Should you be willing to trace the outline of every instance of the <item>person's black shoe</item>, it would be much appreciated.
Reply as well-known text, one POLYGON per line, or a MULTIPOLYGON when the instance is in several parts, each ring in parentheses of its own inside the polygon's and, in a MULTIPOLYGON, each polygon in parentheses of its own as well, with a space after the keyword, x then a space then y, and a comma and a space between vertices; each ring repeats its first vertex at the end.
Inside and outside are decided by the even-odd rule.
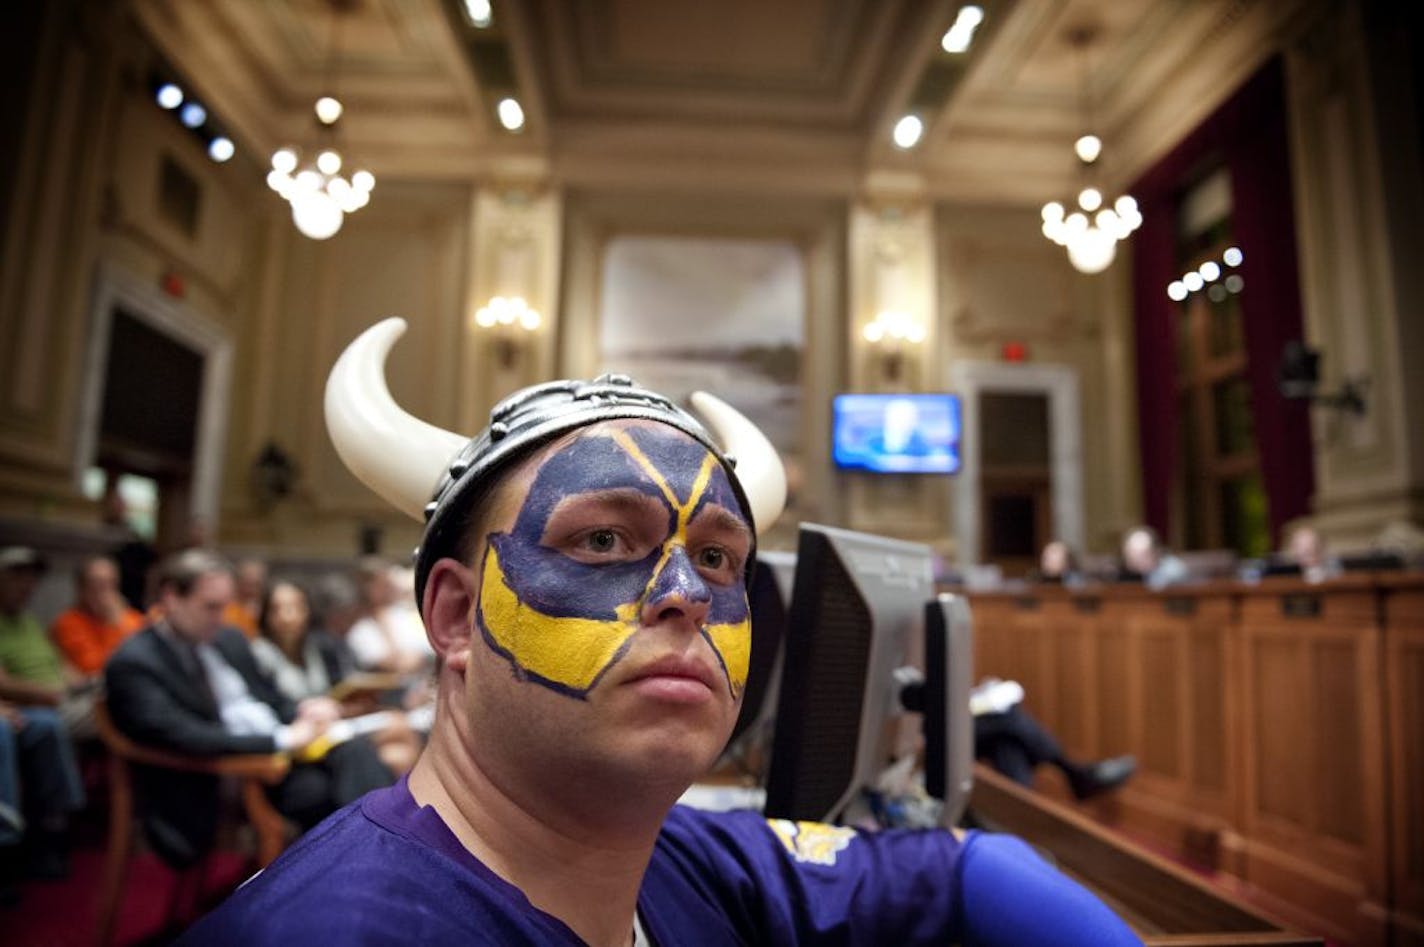
POLYGON ((1070 786, 1076 798, 1084 800, 1116 788, 1124 783, 1136 772, 1136 758, 1131 755, 1122 755, 1093 763, 1067 767, 1066 772, 1070 786))

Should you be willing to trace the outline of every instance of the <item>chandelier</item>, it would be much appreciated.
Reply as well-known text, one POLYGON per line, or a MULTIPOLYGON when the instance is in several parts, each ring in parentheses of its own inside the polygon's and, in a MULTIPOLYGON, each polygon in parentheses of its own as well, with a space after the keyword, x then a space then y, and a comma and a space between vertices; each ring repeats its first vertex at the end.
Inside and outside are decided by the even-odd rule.
MULTIPOLYGON (((1094 274, 1104 271, 1115 259, 1117 242, 1125 239, 1142 224, 1142 218, 1136 201, 1131 195, 1123 194, 1109 204, 1098 184, 1097 161, 1102 151, 1102 140, 1089 131, 1075 141, 1074 150, 1079 162, 1082 186, 1070 210, 1060 201, 1050 201, 1042 207, 1042 231, 1046 237, 1067 250, 1070 263, 1081 273, 1094 274)), ((1096 32, 1090 28, 1082 28, 1069 34, 1068 41, 1082 54, 1096 32)), ((1079 78, 1085 125, 1089 126, 1086 69, 1079 78)))
POLYGON ((365 207, 376 182, 368 170, 356 170, 346 177, 347 161, 338 148, 337 123, 345 108, 334 94, 338 41, 337 31, 344 0, 332 0, 333 21, 326 82, 327 90, 314 104, 317 131, 312 146, 305 150, 290 146, 280 147, 271 157, 271 169, 266 178, 268 185, 290 204, 294 224, 303 235, 315 240, 327 240, 341 229, 345 216, 365 207))

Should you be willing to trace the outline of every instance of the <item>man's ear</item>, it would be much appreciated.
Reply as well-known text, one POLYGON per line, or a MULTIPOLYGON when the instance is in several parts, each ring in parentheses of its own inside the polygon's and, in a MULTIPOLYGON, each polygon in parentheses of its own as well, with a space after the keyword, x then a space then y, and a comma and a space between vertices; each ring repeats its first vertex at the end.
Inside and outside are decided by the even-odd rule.
POLYGON ((475 602, 475 586, 473 571, 451 558, 442 558, 433 565, 426 582, 423 600, 423 615, 429 641, 445 665, 463 675, 468 662, 471 645, 472 623, 471 618, 475 602))

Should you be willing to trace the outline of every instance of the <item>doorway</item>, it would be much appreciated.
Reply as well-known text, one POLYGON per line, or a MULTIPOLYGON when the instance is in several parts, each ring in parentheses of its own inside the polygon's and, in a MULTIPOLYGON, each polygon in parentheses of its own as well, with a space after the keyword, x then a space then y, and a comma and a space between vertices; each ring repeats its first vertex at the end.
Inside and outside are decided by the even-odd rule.
POLYGON ((980 508, 982 512, 980 548, 985 559, 1000 566, 1006 576, 1023 577, 1036 565, 1039 550, 1053 538, 1050 453, 1049 398, 1042 392, 984 392, 980 394, 977 427, 970 435, 980 443, 980 508))
POLYGON ((216 526, 222 448, 225 438, 232 344, 218 325, 180 300, 166 295, 114 266, 101 266, 96 280, 75 480, 92 488, 95 467, 104 470, 106 487, 128 477, 152 484, 152 541, 161 551, 209 541, 216 526))
POLYGON ((1081 550, 1083 543, 1081 428, 1076 370, 1063 365, 1035 365, 958 361, 950 364, 950 388, 962 397, 964 420, 963 466, 954 489, 954 531, 958 564, 963 569, 990 562, 1000 566, 1007 575, 1022 575, 1035 564, 1043 544, 1056 537, 1081 550))

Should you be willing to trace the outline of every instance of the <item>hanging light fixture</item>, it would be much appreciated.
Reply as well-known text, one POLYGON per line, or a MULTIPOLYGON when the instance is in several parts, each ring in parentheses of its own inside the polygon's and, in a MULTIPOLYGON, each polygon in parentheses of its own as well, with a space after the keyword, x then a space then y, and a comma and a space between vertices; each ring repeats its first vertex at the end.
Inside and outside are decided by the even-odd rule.
POLYGON ((314 109, 318 129, 311 145, 306 151, 290 146, 278 149, 272 156, 267 184, 290 204, 294 224, 303 235, 316 240, 328 239, 340 230, 345 217, 368 204, 376 178, 367 170, 347 171, 347 160, 338 148, 337 123, 344 111, 344 106, 335 94, 341 15, 346 4, 343 0, 331 0, 333 17, 324 94, 315 101, 314 109))
MULTIPOLYGON (((1125 239, 1142 224, 1142 218, 1136 200, 1129 194, 1120 195, 1109 205, 1098 185, 1097 161, 1102 151, 1102 140, 1088 130, 1073 145, 1080 164, 1082 185, 1070 211, 1063 202, 1051 201, 1042 207, 1042 231, 1047 238, 1066 248, 1070 262, 1078 271, 1088 274, 1102 273, 1115 259, 1117 241, 1125 239)), ((1069 33, 1068 41, 1078 50, 1080 61, 1080 90, 1085 127, 1091 128, 1086 69, 1083 63, 1087 46, 1095 36, 1092 28, 1081 28, 1069 33)))

